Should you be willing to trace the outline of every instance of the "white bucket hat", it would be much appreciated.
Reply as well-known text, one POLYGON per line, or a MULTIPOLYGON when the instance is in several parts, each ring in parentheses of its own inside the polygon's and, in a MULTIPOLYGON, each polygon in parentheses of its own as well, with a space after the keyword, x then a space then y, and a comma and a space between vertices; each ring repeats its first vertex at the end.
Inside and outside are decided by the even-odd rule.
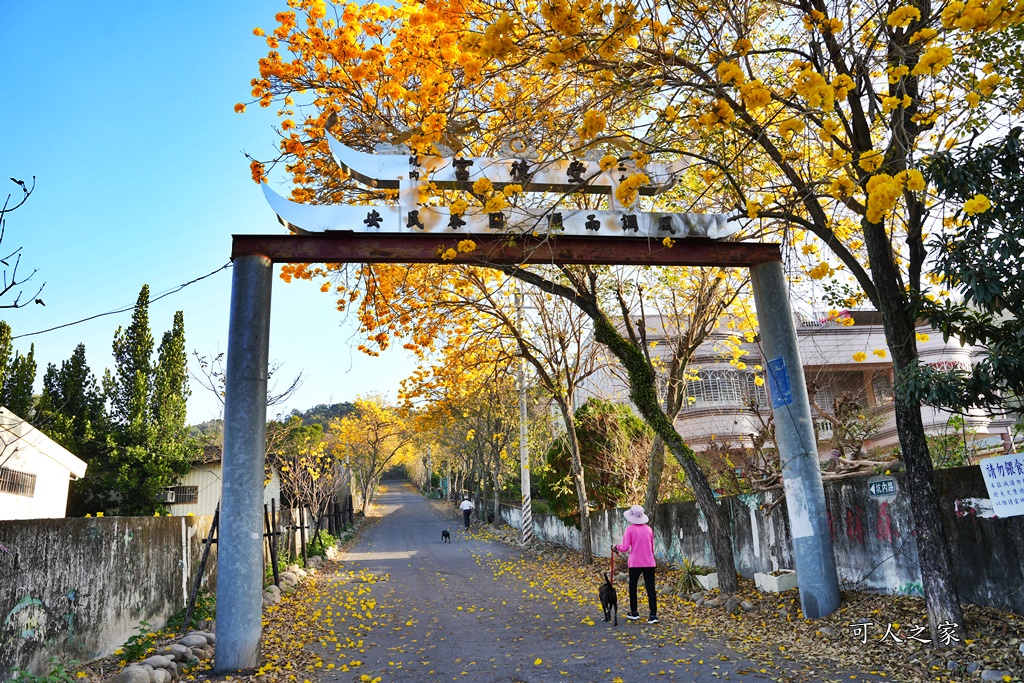
POLYGON ((645 513, 643 506, 639 505, 633 505, 631 508, 624 512, 624 517, 630 524, 645 524, 649 521, 649 517, 645 513))

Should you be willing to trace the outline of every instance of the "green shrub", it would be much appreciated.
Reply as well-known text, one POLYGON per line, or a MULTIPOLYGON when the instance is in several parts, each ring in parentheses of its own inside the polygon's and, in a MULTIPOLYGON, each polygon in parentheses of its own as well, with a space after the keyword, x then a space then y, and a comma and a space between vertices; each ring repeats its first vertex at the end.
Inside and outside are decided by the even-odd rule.
POLYGON ((690 593, 694 591, 703 589, 696 577, 712 573, 716 570, 695 564, 688 559, 684 559, 680 568, 681 574, 677 586, 677 593, 690 593))
POLYGON ((9 681, 16 681, 20 683, 76 683, 76 674, 68 669, 76 669, 80 662, 76 660, 69 660, 66 664, 54 656, 47 660, 50 665, 50 672, 44 675, 36 675, 26 670, 20 669, 12 669, 9 681))
POLYGON ((157 634, 151 631, 149 622, 144 621, 140 621, 136 629, 139 632, 130 637, 121 648, 121 656, 124 661, 130 663, 140 660, 144 657, 152 646, 157 634))
POLYGON ((201 621, 214 619, 216 610, 216 596, 208 590, 204 589, 198 593, 192 615, 189 624, 184 624, 184 620, 187 606, 170 617, 167 621, 165 628, 178 633, 185 632, 201 621))
POLYGON ((308 543, 306 553, 307 557, 316 556, 325 557, 327 548, 334 546, 337 542, 336 538, 326 530, 321 529, 315 538, 308 543))
POLYGON ((533 499, 531 502, 531 509, 533 514, 540 515, 544 515, 551 514, 549 503, 545 500, 541 499, 533 499))

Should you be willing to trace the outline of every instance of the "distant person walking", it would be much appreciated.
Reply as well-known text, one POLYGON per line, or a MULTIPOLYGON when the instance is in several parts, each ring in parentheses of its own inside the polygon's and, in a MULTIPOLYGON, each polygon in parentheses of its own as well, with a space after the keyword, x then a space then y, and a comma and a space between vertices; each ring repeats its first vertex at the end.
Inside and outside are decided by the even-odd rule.
POLYGON ((628 620, 638 620, 640 617, 637 610, 637 590, 639 578, 643 576, 648 601, 649 613, 647 623, 651 624, 658 623, 655 584, 654 532, 647 524, 649 519, 641 505, 634 505, 624 513, 624 517, 630 525, 625 531, 621 544, 613 546, 613 550, 629 553, 628 564, 630 612, 626 615, 628 620))
POLYGON ((474 506, 468 497, 465 497, 460 505, 460 509, 463 511, 464 526, 465 530, 470 528, 470 517, 473 510, 474 506))

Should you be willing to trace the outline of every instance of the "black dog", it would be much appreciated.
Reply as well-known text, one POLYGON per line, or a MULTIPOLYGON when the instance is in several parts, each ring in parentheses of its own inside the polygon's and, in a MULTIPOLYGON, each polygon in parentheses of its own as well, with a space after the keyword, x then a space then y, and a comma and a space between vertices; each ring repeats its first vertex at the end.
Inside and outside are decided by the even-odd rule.
POLYGON ((612 620, 612 613, 614 609, 614 625, 617 626, 617 594, 615 589, 609 578, 608 573, 604 573, 605 583, 600 586, 599 595, 604 614, 604 620, 607 622, 612 620))
POLYGON ((442 542, 451 543, 449 530, 445 529, 446 530, 442 530, 441 536, 442 540, 442 542))

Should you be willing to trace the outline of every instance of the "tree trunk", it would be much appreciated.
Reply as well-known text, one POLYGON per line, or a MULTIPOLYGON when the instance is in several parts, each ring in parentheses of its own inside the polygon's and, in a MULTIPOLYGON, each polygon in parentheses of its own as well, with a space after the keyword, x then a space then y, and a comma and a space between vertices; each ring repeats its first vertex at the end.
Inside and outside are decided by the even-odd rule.
POLYGON ((584 474, 574 420, 569 403, 561 399, 558 404, 566 425, 566 430, 571 460, 572 476, 576 490, 579 508, 582 562, 586 565, 592 564, 593 559, 591 532, 591 526, 589 516, 589 505, 584 474))
POLYGON ((644 507, 647 514, 651 519, 653 524, 659 495, 661 479, 664 467, 665 442, 660 436, 655 435, 650 452, 648 476, 644 507))
POLYGON ((664 413, 658 401, 655 376, 641 350, 625 340, 603 314, 595 310, 591 315, 595 325, 595 339, 604 344, 618 357, 627 371, 631 399, 643 418, 662 439, 685 471, 696 498, 698 507, 704 515, 709 525, 709 539, 714 555, 720 588, 723 593, 733 593, 737 591, 738 585, 728 520, 726 510, 718 505, 707 478, 697 463, 694 452, 687 446, 669 418, 664 413))
POLYGON ((493 476, 494 498, 494 503, 493 507, 494 517, 493 526, 501 526, 500 501, 499 488, 500 490, 500 468, 501 460, 500 453, 494 454, 494 463, 492 472, 493 476))
POLYGON ((945 624, 956 624, 961 641, 964 623, 934 482, 933 467, 928 448, 919 405, 908 396, 901 377, 918 364, 914 318, 909 312, 902 281, 892 255, 892 246, 883 226, 864 222, 865 243, 872 267, 871 275, 876 291, 876 305, 880 313, 888 347, 892 355, 894 374, 894 403, 897 430, 907 474, 907 486, 910 499, 932 643, 938 647, 959 644, 955 642, 942 643, 939 626, 945 624))

